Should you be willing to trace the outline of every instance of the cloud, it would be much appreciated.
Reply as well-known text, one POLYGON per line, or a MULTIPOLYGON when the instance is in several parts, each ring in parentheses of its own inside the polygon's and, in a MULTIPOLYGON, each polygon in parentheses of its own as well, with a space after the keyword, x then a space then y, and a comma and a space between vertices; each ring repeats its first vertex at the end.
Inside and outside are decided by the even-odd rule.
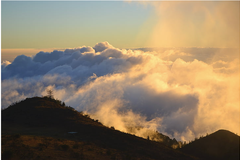
POLYGON ((107 42, 100 42, 102 43, 98 43, 92 48, 94 48, 96 52, 101 52, 108 48, 112 48, 114 47, 107 42))
POLYGON ((44 52, 40 52, 34 56, 33 61, 36 62, 44 63, 48 61, 55 61, 59 59, 63 54, 63 53, 62 51, 58 51, 56 50, 51 53, 44 52))
POLYGON ((157 1, 153 2, 147 2, 145 3, 153 5, 157 16, 155 24, 151 30, 152 32, 146 46, 165 47, 169 46, 180 47, 191 47, 195 46, 200 47, 239 47, 239 1, 232 2, 226 1, 210 1, 212 2, 200 1, 174 2, 172 1, 157 1))
POLYGON ((5 68, 7 65, 11 64, 11 62, 6 60, 1 63, 1 68, 5 68))
POLYGON ((66 49, 65 51, 41 52, 32 57, 21 55, 15 58, 13 62, 2 62, 2 108, 8 107, 12 103, 28 97, 46 95, 47 88, 51 87, 54 91, 54 97, 63 101, 77 110, 87 112, 92 118, 97 119, 107 126, 114 126, 116 129, 144 137, 151 135, 157 130, 179 140, 191 140, 197 136, 204 135, 222 128, 239 133, 239 64, 238 49, 188 48, 176 48, 162 49, 153 51, 139 50, 128 50, 115 48, 106 42, 98 43, 94 48, 85 46, 73 49, 66 49), (138 129, 134 129, 137 125, 138 129))

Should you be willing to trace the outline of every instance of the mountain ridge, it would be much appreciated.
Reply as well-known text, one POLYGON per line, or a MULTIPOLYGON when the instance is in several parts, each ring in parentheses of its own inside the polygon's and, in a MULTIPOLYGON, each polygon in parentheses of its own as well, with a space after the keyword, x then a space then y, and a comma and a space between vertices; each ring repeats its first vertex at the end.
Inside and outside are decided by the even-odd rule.
MULTIPOLYGON (((92 119, 88 116, 76 111, 72 107, 66 106, 63 102, 47 97, 34 97, 32 98, 28 98, 20 102, 15 103, 2 111, 2 137, 5 145, 2 145, 2 152, 6 153, 9 150, 13 150, 18 147, 19 144, 15 144, 13 139, 15 135, 20 135, 20 144, 24 145, 28 144, 23 139, 32 139, 28 136, 34 136, 36 140, 43 136, 46 137, 52 137, 54 140, 59 139, 69 140, 77 143, 90 143, 92 148, 94 148, 91 155, 96 159, 102 159, 99 157, 106 157, 103 159, 111 159, 111 156, 104 154, 99 154, 94 150, 103 150, 107 149, 109 150, 120 159, 124 159, 125 155, 131 155, 130 157, 138 159, 169 159, 167 160, 176 159, 197 159, 179 151, 173 149, 161 143, 148 140, 129 134, 121 132, 112 128, 106 127, 96 120, 92 119), (8 142, 12 142, 14 144, 9 144, 8 142), (68 132, 73 132, 73 134, 68 132)), ((27 146, 28 149, 32 149, 33 155, 31 159, 37 159, 37 154, 39 151, 34 148, 41 144, 36 144, 33 140, 34 147, 30 146, 27 146)), ((52 153, 58 152, 59 148, 52 147, 52 153)), ((71 146, 68 152, 75 150, 71 146)), ((54 146, 50 141, 48 146, 54 146)), ((19 156, 14 152, 15 158, 19 156)), ((77 159, 75 156, 69 159, 77 159)), ((61 153, 54 156, 58 156, 64 153, 61 153)), ((84 154, 89 152, 87 151, 82 153, 84 154)), ((52 158, 55 157, 49 153, 52 158)), ((85 155, 85 159, 89 156, 85 155)))
MULTIPOLYGON (((91 119, 89 116, 77 111, 73 108, 65 105, 65 103, 50 97, 32 97, 13 104, 2 110, 2 159, 50 159, 60 159, 64 157, 68 159, 140 159, 160 159, 173 160, 177 159, 190 160, 196 159, 213 160, 222 160, 226 159, 231 160, 235 160, 239 159, 239 136, 227 130, 221 129, 213 133, 195 140, 179 149, 173 149, 164 143, 149 140, 116 130, 112 127, 105 126, 97 120, 91 119), (18 151, 19 147, 22 148, 20 152, 18 151)), ((165 137, 167 142, 171 144, 170 138, 158 132, 159 136, 165 137)))
POLYGON ((232 160, 238 160, 239 158, 239 147, 240 137, 237 135, 227 130, 221 129, 217 131, 204 137, 202 137, 190 143, 179 149, 181 151, 187 154, 190 154, 199 158, 207 160, 227 160, 225 159, 232 160))

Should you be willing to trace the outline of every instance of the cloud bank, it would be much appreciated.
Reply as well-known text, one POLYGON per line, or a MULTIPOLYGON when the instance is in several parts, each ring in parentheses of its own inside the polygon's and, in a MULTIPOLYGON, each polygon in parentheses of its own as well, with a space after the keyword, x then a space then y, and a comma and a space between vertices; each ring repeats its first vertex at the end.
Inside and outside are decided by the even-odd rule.
POLYGON ((2 108, 8 107, 13 102, 29 97, 46 95, 46 89, 51 88, 54 90, 54 97, 63 101, 77 110, 84 111, 89 114, 92 118, 97 119, 107 126, 113 126, 119 130, 147 138, 146 137, 151 134, 149 130, 161 132, 182 141, 191 140, 195 137, 223 128, 239 134, 239 59, 238 55, 239 49, 195 48, 173 48, 153 50, 142 49, 134 50, 119 49, 114 47, 107 42, 97 43, 94 47, 82 47, 71 49, 66 49, 65 51, 41 52, 32 57, 21 55, 15 58, 13 62, 2 62, 2 108), (134 129, 137 125, 138 129, 134 129))

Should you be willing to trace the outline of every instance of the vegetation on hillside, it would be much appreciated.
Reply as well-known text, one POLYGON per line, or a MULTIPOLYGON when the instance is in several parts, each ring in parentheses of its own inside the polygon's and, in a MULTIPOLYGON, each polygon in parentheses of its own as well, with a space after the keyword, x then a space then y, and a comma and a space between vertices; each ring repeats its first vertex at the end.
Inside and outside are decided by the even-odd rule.
POLYGON ((19 159, 23 160, 36 159, 50 159, 54 160, 79 159, 83 160, 88 159, 90 160, 97 159, 111 160, 116 159, 135 159, 139 156, 134 157, 126 151, 122 153, 114 149, 110 148, 103 148, 96 145, 94 143, 88 142, 75 141, 66 139, 55 138, 49 137, 33 136, 29 136, 23 135, 25 136, 15 135, 3 135, 2 138, 2 143, 3 147, 2 154, 2 159, 19 159))
POLYGON ((68 157, 68 159, 81 159, 77 156, 83 157, 86 159, 169 159, 194 159, 194 158, 171 148, 162 143, 156 142, 138 137, 118 131, 113 128, 106 127, 96 120, 91 119, 90 117, 79 112, 52 97, 47 96, 43 97, 38 97, 28 98, 22 101, 13 104, 2 111, 2 154, 3 158, 23 159, 21 157, 27 157, 24 159, 46 159, 47 156, 50 159, 61 159, 61 157, 68 157))
MULTIPOLYGON (((116 159, 120 160, 131 159, 164 159, 168 160, 183 159, 199 159, 210 160, 239 160, 239 136, 223 129, 204 137, 196 138, 188 143, 177 142, 175 139, 171 139, 167 136, 155 131, 155 133, 146 139, 141 138, 130 134, 124 133, 114 129, 114 127, 106 127, 97 120, 93 120, 89 116, 77 111, 60 100, 54 99, 53 92, 48 92, 48 95, 43 97, 36 97, 28 98, 19 102, 14 103, 7 108, 2 110, 2 159, 90 159, 116 159), (174 146, 180 149, 174 150, 169 146, 174 146)), ((139 128, 129 128, 133 130, 139 128)))

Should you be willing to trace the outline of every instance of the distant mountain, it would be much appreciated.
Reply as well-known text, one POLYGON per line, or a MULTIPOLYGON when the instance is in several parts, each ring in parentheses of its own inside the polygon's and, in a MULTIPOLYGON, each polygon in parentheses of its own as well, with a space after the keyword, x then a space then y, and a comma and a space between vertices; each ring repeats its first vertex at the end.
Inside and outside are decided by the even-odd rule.
POLYGON ((188 144, 179 150, 187 154, 189 154, 200 158, 206 160, 239 160, 239 147, 240 137, 237 135, 229 131, 225 130, 219 130, 205 137, 199 139, 188 144))
POLYGON ((183 159, 189 160, 196 159, 194 157, 173 149, 161 143, 148 140, 118 131, 113 128, 106 127, 96 120, 91 119, 90 117, 79 112, 68 106, 65 106, 64 102, 47 97, 34 97, 32 98, 28 98, 20 102, 13 104, 2 111, 2 158, 5 159, 82 159, 117 159, 121 160, 130 159, 163 159, 170 160, 183 159))

